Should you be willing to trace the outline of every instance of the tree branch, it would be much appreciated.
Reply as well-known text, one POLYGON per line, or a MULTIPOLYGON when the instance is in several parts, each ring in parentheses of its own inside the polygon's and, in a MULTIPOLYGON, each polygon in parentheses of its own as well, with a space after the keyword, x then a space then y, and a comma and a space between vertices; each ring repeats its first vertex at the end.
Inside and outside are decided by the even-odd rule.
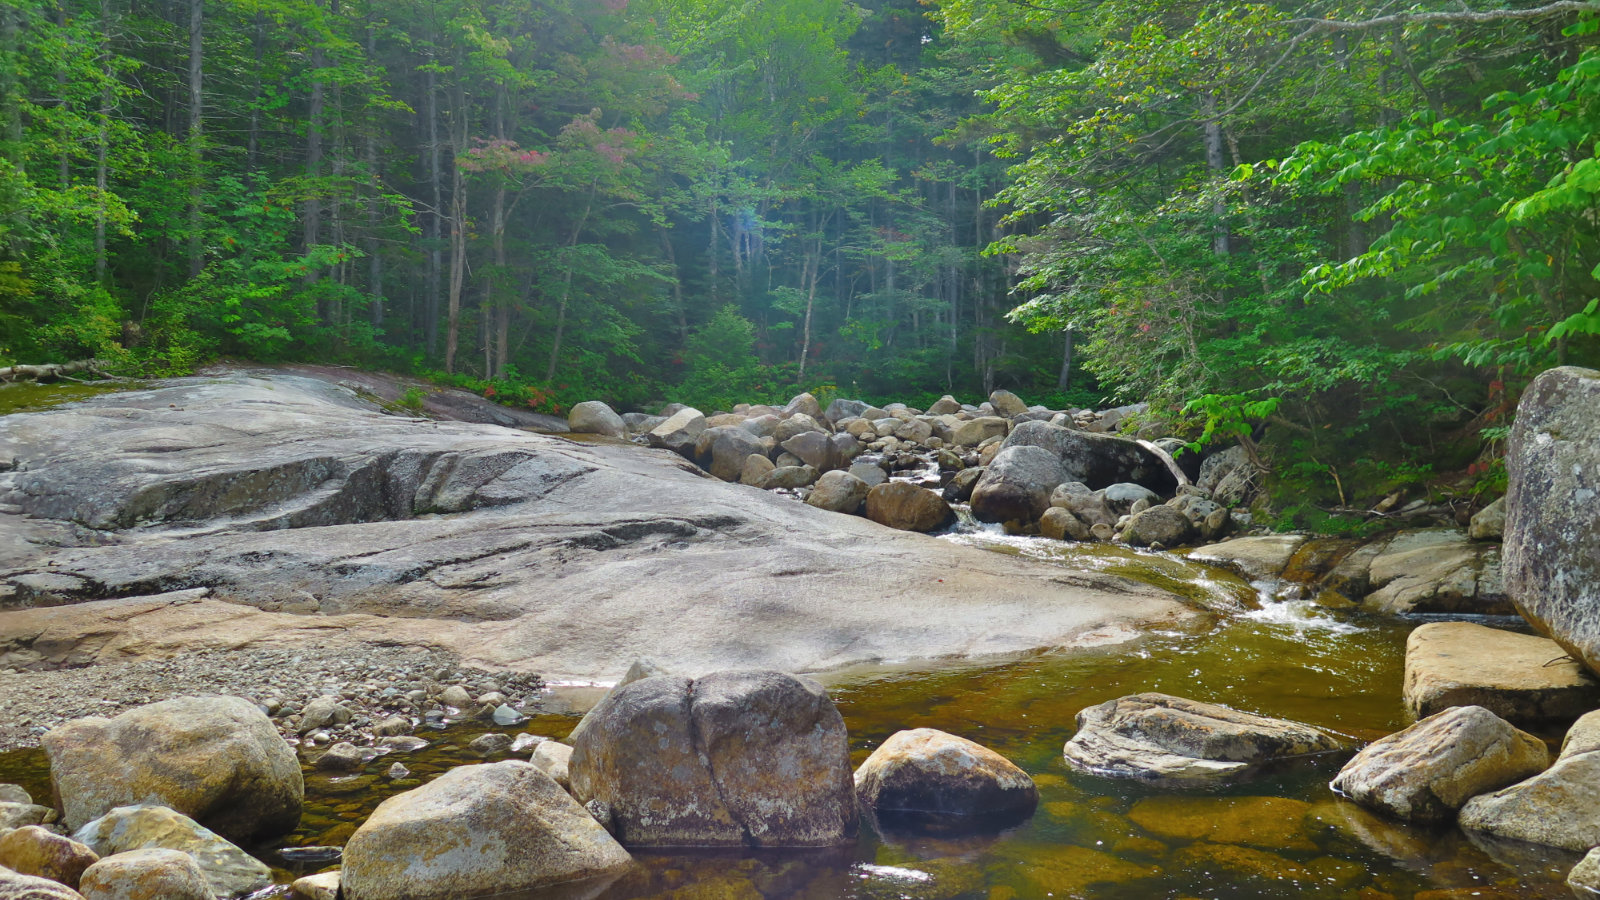
POLYGON ((1522 9, 1504 9, 1477 11, 1469 10, 1449 12, 1404 12, 1355 21, 1304 18, 1289 20, 1288 25, 1306 27, 1309 33, 1362 31, 1398 25, 1421 24, 1486 24, 1542 18, 1567 13, 1586 12, 1600 12, 1600 3, 1589 0, 1557 0, 1541 6, 1522 9))

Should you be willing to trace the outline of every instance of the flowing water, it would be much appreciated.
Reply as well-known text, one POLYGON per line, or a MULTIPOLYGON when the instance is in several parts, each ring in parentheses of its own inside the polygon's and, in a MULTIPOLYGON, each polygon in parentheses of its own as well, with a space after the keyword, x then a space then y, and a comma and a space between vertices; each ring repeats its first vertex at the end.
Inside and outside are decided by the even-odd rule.
MULTIPOLYGON (((854 763, 900 728, 933 727, 972 738, 1026 768, 1040 786, 1041 804, 1029 821, 999 833, 946 837, 880 831, 867 822, 856 845, 836 852, 637 854, 640 865, 611 883, 573 886, 527 898, 577 897, 754 900, 761 898, 955 900, 1210 898, 1347 898, 1351 900, 1570 897, 1562 882, 1575 857, 1528 847, 1490 846, 1450 827, 1422 828, 1385 821, 1333 796, 1326 785, 1344 758, 1316 758, 1225 789, 1176 792, 1073 772, 1060 759, 1079 709, 1127 694, 1160 691, 1310 723, 1365 742, 1407 725, 1401 701, 1404 641, 1414 622, 1322 611, 1305 602, 1278 600, 1270 585, 1251 585, 1223 571, 1164 554, 1007 536, 968 525, 944 539, 1135 577, 1175 591, 1211 614, 1186 630, 1152 633, 1128 643, 1000 661, 865 667, 831 674, 827 681, 849 727, 854 763)), ((465 747, 483 726, 422 733, 435 743, 417 754, 380 756, 361 774, 333 777, 307 770, 307 811, 299 830, 274 846, 254 849, 287 879, 327 863, 292 866, 276 852, 280 847, 341 846, 379 801, 454 766, 481 761, 465 747), (398 759, 413 772, 397 783, 381 774, 398 759)), ((16 781, 48 797, 48 772, 38 749, 0 755, 0 780, 16 781)), ((576 716, 546 715, 521 729, 561 739, 576 722, 576 716)))

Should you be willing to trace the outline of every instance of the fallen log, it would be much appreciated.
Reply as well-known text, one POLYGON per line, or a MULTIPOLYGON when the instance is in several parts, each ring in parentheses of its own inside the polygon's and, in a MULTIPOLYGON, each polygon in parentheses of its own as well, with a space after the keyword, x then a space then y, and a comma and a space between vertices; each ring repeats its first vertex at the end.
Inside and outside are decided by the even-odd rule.
POLYGON ((58 364, 40 364, 36 365, 20 364, 7 367, 0 367, 0 382, 11 383, 22 381, 48 382, 64 378, 68 380, 82 381, 72 376, 86 374, 109 380, 120 380, 102 371, 100 360, 88 359, 58 364))

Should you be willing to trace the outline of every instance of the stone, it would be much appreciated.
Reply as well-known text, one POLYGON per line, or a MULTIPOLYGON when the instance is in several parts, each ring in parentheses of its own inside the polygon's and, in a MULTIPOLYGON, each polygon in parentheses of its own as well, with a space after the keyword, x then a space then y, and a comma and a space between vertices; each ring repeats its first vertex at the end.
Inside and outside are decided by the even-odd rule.
POLYGON ((1418 613, 1437 613, 1513 614, 1514 610, 1501 585, 1499 548, 1472 542, 1462 530, 1449 528, 1399 532, 1370 563, 1369 576, 1372 592, 1361 602, 1364 609, 1391 614, 1418 613))
POLYGON ((38 826, 23 826, 0 835, 0 865, 17 873, 45 878, 76 888, 84 870, 99 860, 99 856, 88 846, 38 826))
POLYGON ((747 457, 741 467, 740 480, 741 484, 760 487, 764 485, 769 474, 776 468, 773 462, 763 453, 757 453, 747 457))
POLYGON ((975 466, 958 471, 945 486, 942 496, 949 502, 968 502, 978 482, 986 471, 984 467, 975 466))
POLYGON ((780 466, 770 471, 764 479, 761 486, 768 489, 779 488, 786 488, 793 489, 807 486, 815 482, 819 476, 819 471, 814 467, 806 465, 780 466))
POLYGON ((302 713, 299 733, 304 734, 331 726, 347 724, 354 714, 343 705, 340 698, 331 696, 321 696, 310 701, 302 713))
POLYGON ((809 505, 834 512, 850 514, 856 513, 865 501, 869 487, 864 481, 844 471, 830 471, 820 477, 806 501, 809 505))
POLYGON ((1314 807, 1305 801, 1279 797, 1156 796, 1144 798, 1134 803, 1128 814, 1128 819, 1158 839, 1180 842, 1205 841, 1270 849, 1312 852, 1318 847, 1302 833, 1302 822, 1314 807))
POLYGON ((571 409, 568 416, 568 425, 570 432, 577 434, 597 434, 621 439, 626 437, 628 429, 623 419, 606 402, 590 400, 577 403, 571 409))
POLYGON ((1574 726, 1554 763, 1547 769, 1529 772, 1530 777, 1491 792, 1477 792, 1461 809, 1458 821, 1461 827, 1503 839, 1542 845, 1582 853, 1600 845, 1600 770, 1600 716, 1592 712, 1574 726))
POLYGON ((752 456, 764 456, 765 451, 760 439, 742 428, 732 427, 718 430, 712 440, 709 470, 712 475, 726 482, 737 482, 742 479, 747 459, 752 456))
POLYGON ((1194 535, 1195 529, 1191 520, 1175 507, 1163 505, 1149 508, 1133 516, 1122 531, 1122 538, 1132 546, 1145 547, 1159 544, 1162 548, 1172 548, 1188 542, 1194 535))
POLYGON ((666 421, 666 417, 641 413, 623 413, 622 418, 628 432, 632 434, 642 434, 647 432, 666 421))
POLYGON ((385 776, 391 780, 402 780, 408 777, 412 774, 410 769, 406 767, 403 763, 395 762, 385 772, 385 776))
POLYGON ((1106 500, 1104 491, 1092 491, 1080 482, 1066 482, 1056 487, 1051 494, 1050 505, 1070 511, 1078 518, 1091 527, 1096 524, 1114 525, 1118 518, 1112 511, 1106 500))
POLYGON ((0 898, 7 900, 84 900, 83 896, 77 891, 67 886, 48 879, 22 874, 0 869, 0 898))
POLYGON ((707 426, 705 416, 699 411, 692 408, 685 408, 672 414, 664 421, 646 433, 646 439, 650 446, 671 450, 687 457, 691 454, 696 441, 707 426))
POLYGON ((35 825, 41 825, 51 821, 55 812, 51 808, 30 803, 20 803, 0 802, 0 830, 35 825))
POLYGON ((1025 445, 1004 448, 996 455, 974 487, 971 499, 972 512, 981 522, 1035 522, 1042 516, 1056 487, 1068 479, 1057 456, 1043 447, 1025 445))
POLYGON ((384 719, 376 724, 372 730, 373 735, 378 737, 397 736, 410 734, 414 728, 413 724, 408 718, 396 715, 384 719))
POLYGON ((894 431, 894 436, 900 440, 916 444, 926 445, 933 436, 933 430, 931 424, 919 419, 914 419, 902 422, 894 431))
POLYGON ((100 860, 83 873, 80 888, 85 900, 213 900, 214 888, 194 860, 188 854, 170 849, 148 848, 117 853, 100 860))
POLYGON ((430 745, 430 741, 411 735, 399 735, 380 738, 375 744, 385 749, 396 752, 408 753, 420 751, 430 745))
POLYGON ((846 419, 857 418, 868 408, 868 404, 861 401, 836 398, 830 402, 827 408, 822 413, 822 417, 836 427, 846 419))
POLYGON ((1522 616, 1595 673, 1600 675, 1600 516, 1595 516, 1595 499, 1600 496, 1600 415, 1600 372, 1568 366, 1544 371, 1528 386, 1519 404, 1506 455, 1509 484, 1505 498, 1504 577, 1506 590, 1522 616))
POLYGON ((1026 414, 1029 410, 1027 404, 1013 393, 1005 390, 996 390, 989 396, 989 402, 998 415, 1009 418, 1026 414))
POLYGON ((1065 508, 1053 506, 1044 512, 1039 521, 1039 531, 1042 536, 1056 540, 1093 541, 1094 537, 1091 527, 1065 508))
POLYGON ((815 396, 808 392, 803 392, 790 400, 784 408, 784 413, 795 414, 803 414, 814 419, 822 418, 824 414, 819 402, 815 396))
POLYGON ((796 413, 784 419, 776 426, 773 436, 780 446, 784 443, 801 434, 811 432, 826 435, 827 431, 815 418, 802 413, 796 413))
POLYGON ((1160 495, 1143 485, 1127 483, 1116 483, 1103 488, 1100 493, 1110 511, 1117 515, 1133 512, 1132 507, 1141 501, 1147 503, 1145 509, 1162 502, 1160 495))
POLYGON ((1427 822, 1449 821, 1471 797, 1512 784, 1544 769, 1550 758, 1542 740, 1519 730, 1481 706, 1452 707, 1371 744, 1356 754, 1331 783, 1333 790, 1362 805, 1408 821, 1427 822))
POLYGON ((0 784, 0 802, 30 805, 34 802, 32 796, 21 786, 13 784, 0 784))
POLYGON ((828 440, 830 451, 829 463, 831 467, 838 468, 846 467, 858 456, 863 452, 861 442, 854 436, 848 433, 838 433, 829 436, 828 440))
POLYGON ((464 710, 474 706, 474 701, 470 692, 464 685, 452 685, 445 688, 440 695, 440 702, 446 706, 464 710))
POLYGON ((962 409, 961 403, 947 393, 928 407, 927 414, 937 416, 959 413, 962 409))
POLYGON ((881 525, 902 531, 932 532, 950 525, 955 519, 955 513, 948 503, 933 491, 905 482, 888 482, 872 488, 867 492, 865 506, 866 517, 881 525))
POLYGON ((976 418, 962 423, 952 429, 946 439, 951 444, 962 447, 975 447, 992 438, 1003 438, 1008 434, 1009 426, 1007 419, 995 416, 985 416, 976 418))
POLYGON ((864 462, 858 462, 851 465, 847 471, 852 476, 866 484, 868 489, 884 483, 888 480, 888 475, 881 466, 874 463, 864 462))
POLYGON ((339 900, 340 872, 334 871, 311 875, 296 879, 290 886, 294 895, 305 900, 339 900))
POLYGON ((554 741, 547 741, 536 747, 529 761, 551 777, 565 790, 570 790, 570 759, 573 751, 570 745, 554 741))
POLYGON ((1550 639, 1463 622, 1434 622, 1421 625, 1407 637, 1404 694, 1407 709, 1419 720, 1454 706, 1479 706, 1519 726, 1571 721, 1600 705, 1600 683, 1550 639))
POLYGON ((1505 497, 1501 497, 1486 506, 1471 517, 1468 528, 1468 536, 1474 540, 1501 540, 1504 533, 1506 517, 1505 497))
POLYGON ((998 819, 1018 819, 1030 815, 1038 803, 1038 791, 1031 778, 1020 768, 992 750, 967 739, 931 728, 898 731, 883 743, 855 770, 855 789, 863 804, 878 813, 918 813, 998 819))
POLYGON ((73 839, 93 849, 103 859, 136 850, 157 849, 182 852, 192 859, 218 896, 227 897, 248 894, 272 883, 271 869, 236 846, 190 818, 167 808, 156 806, 127 806, 118 808, 75 831, 73 839))
POLYGON ((489 733, 480 735, 469 742, 468 749, 481 756, 488 756, 503 753, 509 750, 513 742, 513 738, 509 735, 501 733, 489 733))
POLYGON ((574 740, 569 769, 573 797, 585 804, 598 800, 610 808, 613 832, 629 847, 828 847, 855 843, 857 818, 847 738, 842 718, 822 687, 810 679, 768 671, 717 672, 695 680, 675 675, 645 678, 614 690, 595 708, 591 724, 574 740))
POLYGON ((136 708, 110 719, 91 717, 69 722, 46 733, 41 740, 50 761, 51 775, 67 827, 74 830, 118 807, 141 803, 158 803, 185 814, 229 838, 241 840, 287 832, 298 825, 305 787, 297 758, 270 721, 253 703, 238 697, 184 697, 136 708))
POLYGON ((1055 454, 1066 474, 1062 481, 1078 481, 1095 490, 1117 483, 1139 484, 1162 496, 1171 496, 1177 488, 1177 479, 1161 458, 1149 448, 1131 439, 1064 428, 1038 421, 1030 421, 1013 427, 1003 447, 1036 446, 1044 448, 1055 454))
POLYGON ((496 725, 503 727, 515 727, 528 721, 529 717, 518 710, 504 703, 500 703, 494 707, 489 717, 496 725))
POLYGON ((546 774, 526 761, 508 761, 453 768, 428 784, 384 800, 344 847, 340 887, 345 900, 440 900, 529 890, 610 873, 630 863, 628 853, 546 774))
POLYGON ((318 770, 347 772, 358 770, 364 767, 365 759, 360 749, 350 742, 341 742, 333 745, 316 759, 314 765, 318 770))
POLYGON ((819 431, 805 431, 782 442, 782 448, 800 459, 803 463, 824 472, 831 467, 832 457, 832 448, 829 442, 829 435, 819 431))
POLYGON ((1592 900, 1600 897, 1600 846, 1588 851, 1586 856, 1570 871, 1566 881, 1567 886, 1582 900, 1592 900))
POLYGON ((1254 494, 1255 486, 1256 467, 1242 446, 1235 446, 1206 456, 1202 461, 1195 486, 1221 504, 1230 507, 1243 505, 1254 494))
POLYGON ((1345 746, 1338 738, 1309 725, 1247 713, 1223 706, 1156 693, 1131 695, 1085 709, 1077 715, 1078 731, 1063 747, 1067 764, 1096 775, 1178 785, 1216 783, 1246 775, 1253 769, 1272 762, 1338 751, 1345 746))

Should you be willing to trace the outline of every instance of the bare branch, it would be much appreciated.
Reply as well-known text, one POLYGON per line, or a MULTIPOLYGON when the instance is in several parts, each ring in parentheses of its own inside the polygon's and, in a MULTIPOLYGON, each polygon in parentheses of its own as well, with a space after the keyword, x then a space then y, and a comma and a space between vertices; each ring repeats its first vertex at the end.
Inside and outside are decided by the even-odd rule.
POLYGON ((1362 31, 1398 25, 1419 24, 1487 24, 1543 18, 1568 13, 1587 12, 1600 12, 1600 3, 1589 0, 1557 0, 1546 5, 1521 9, 1471 10, 1444 12, 1404 12, 1355 21, 1304 18, 1289 20, 1288 25, 1306 27, 1309 32, 1339 32, 1362 31))

